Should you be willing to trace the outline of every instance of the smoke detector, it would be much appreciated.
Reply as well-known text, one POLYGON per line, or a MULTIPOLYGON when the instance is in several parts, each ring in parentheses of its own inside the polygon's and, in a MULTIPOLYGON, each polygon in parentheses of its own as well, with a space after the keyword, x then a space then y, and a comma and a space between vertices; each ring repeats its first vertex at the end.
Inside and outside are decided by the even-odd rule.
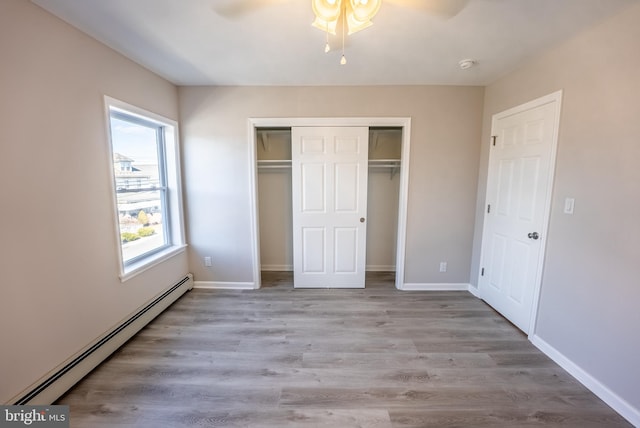
POLYGON ((463 70, 468 69, 476 65, 477 63, 477 61, 472 59, 465 59, 460 61, 459 62, 459 68, 463 70))

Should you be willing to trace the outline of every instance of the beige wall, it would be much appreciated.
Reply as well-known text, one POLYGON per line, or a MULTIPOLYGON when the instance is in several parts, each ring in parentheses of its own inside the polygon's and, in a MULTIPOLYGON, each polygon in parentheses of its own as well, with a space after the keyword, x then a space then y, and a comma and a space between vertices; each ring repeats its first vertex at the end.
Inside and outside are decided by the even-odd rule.
POLYGON ((129 314, 187 272, 185 253, 122 284, 118 277, 117 249, 109 167, 111 161, 107 145, 103 99, 105 94, 177 120, 177 89, 172 85, 76 30, 29 2, 21 0, 1 0, 0 5, 0 180, 1 221, 0 272, 0 402, 4 403, 118 323, 129 314))
POLYGON ((291 168, 259 170, 258 177, 259 214, 260 243, 260 259, 263 270, 293 270, 293 242, 292 217, 291 168))
POLYGON ((564 90, 554 192, 536 335, 635 408, 636 415, 640 415, 640 369, 640 342, 638 338, 640 323, 640 186, 640 4, 636 4, 623 13, 559 46, 486 88, 477 224, 472 273, 476 282, 486 178, 491 116, 498 112, 560 89, 564 90), (565 197, 575 198, 575 215, 562 214, 565 197))
POLYGON ((391 170, 370 168, 368 175, 367 214, 366 270, 371 271, 395 271, 398 208, 400 177, 400 173, 395 173, 391 178, 391 170))
POLYGON ((250 191, 249 179, 251 171, 248 142, 248 117, 411 117, 411 155, 408 212, 405 283, 468 283, 477 181, 483 95, 483 88, 426 86, 414 87, 379 87, 182 87, 179 93, 184 161, 186 165, 185 178, 190 267, 197 281, 253 282, 251 242, 250 191), (438 273, 439 261, 449 261, 448 273, 438 273), (201 260, 212 255, 214 262, 212 268, 205 268, 201 260))

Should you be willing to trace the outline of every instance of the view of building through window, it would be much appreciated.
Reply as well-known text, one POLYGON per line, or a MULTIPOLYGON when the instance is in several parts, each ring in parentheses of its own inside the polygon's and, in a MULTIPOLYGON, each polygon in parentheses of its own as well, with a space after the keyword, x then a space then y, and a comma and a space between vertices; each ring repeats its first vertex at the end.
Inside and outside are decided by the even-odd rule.
POLYGON ((164 173, 163 132, 162 126, 118 111, 112 111, 110 117, 114 180, 117 199, 118 218, 123 260, 125 265, 164 248, 168 245, 166 222, 166 187, 164 173))

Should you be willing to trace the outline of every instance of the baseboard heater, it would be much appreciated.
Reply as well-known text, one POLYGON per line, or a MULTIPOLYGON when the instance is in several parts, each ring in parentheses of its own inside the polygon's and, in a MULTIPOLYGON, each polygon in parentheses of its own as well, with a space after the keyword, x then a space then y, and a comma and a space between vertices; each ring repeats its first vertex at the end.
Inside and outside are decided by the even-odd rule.
POLYGON ((174 285, 140 309, 134 314, 104 336, 92 344, 44 378, 32 385, 28 390, 12 400, 13 404, 18 405, 32 404, 47 405, 52 403, 103 361, 187 291, 193 288, 193 274, 188 274, 174 285))

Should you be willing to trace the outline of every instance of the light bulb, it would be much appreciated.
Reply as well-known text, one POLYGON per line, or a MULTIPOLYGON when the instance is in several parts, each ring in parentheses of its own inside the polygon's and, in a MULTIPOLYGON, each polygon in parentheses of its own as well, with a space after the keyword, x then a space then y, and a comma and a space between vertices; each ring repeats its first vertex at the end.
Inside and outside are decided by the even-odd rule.
POLYGON ((341 58, 340 63, 341 65, 345 65, 347 63, 346 56, 345 58, 344 53, 341 58))
POLYGON ((329 43, 326 43, 324 48, 324 52, 327 53, 329 52, 331 48, 330 47, 329 43))

